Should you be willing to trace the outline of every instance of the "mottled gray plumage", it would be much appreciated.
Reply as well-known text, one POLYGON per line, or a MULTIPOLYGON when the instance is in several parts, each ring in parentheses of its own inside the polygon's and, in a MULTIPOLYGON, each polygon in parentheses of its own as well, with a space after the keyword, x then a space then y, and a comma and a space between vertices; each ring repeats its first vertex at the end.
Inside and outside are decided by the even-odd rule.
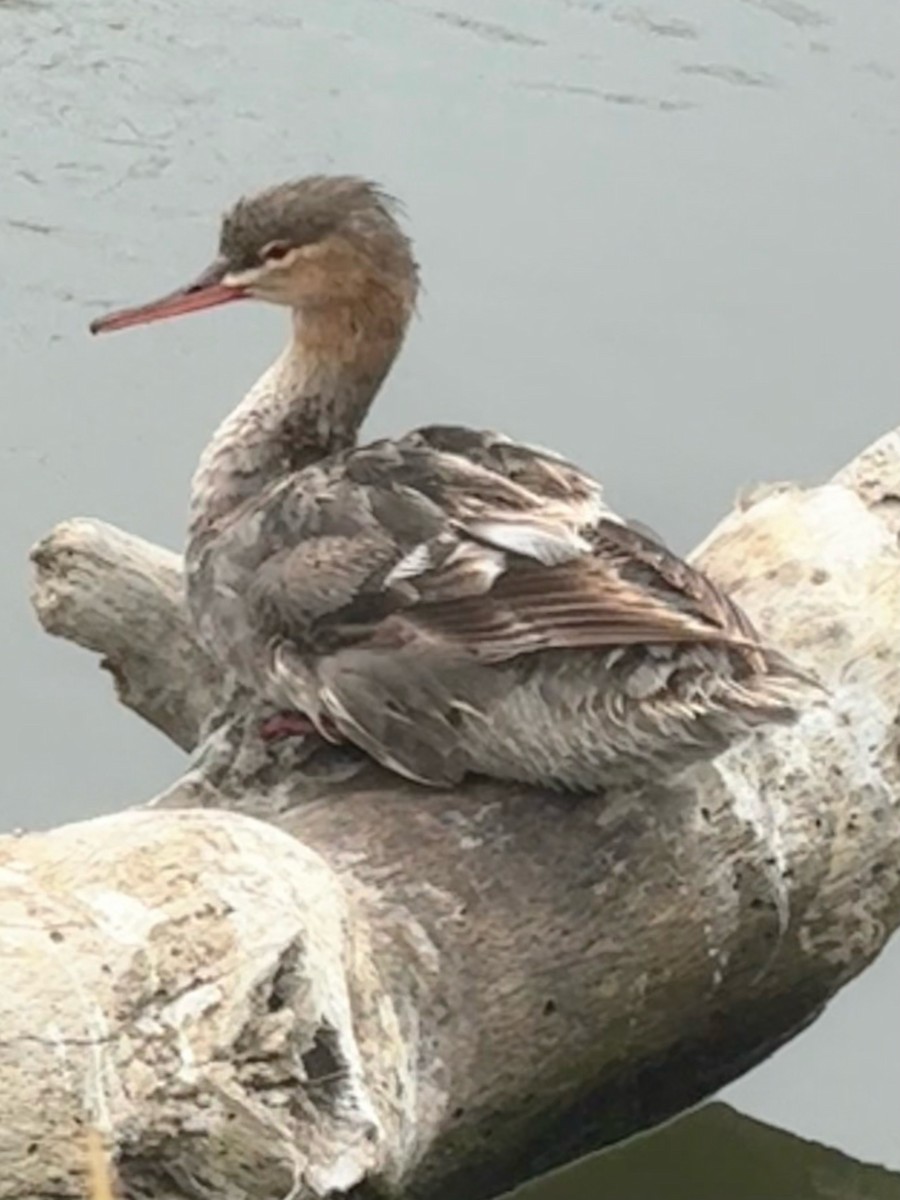
MULTIPOLYGON (((201 637, 212 653, 268 702, 305 713, 327 737, 344 737, 405 776, 431 784, 451 784, 471 771, 559 788, 585 789, 674 767, 715 754, 761 722, 793 719, 807 685, 782 657, 762 644, 744 613, 708 579, 605 507, 599 484, 572 464, 493 433, 439 425, 356 448, 357 428, 399 349, 415 299, 417 275, 410 248, 381 192, 359 180, 316 177, 244 199, 224 219, 220 249, 224 285, 293 308, 295 338, 215 435, 195 475, 187 560, 189 600, 201 637)), ((110 319, 110 327, 167 314, 168 300, 110 319)))

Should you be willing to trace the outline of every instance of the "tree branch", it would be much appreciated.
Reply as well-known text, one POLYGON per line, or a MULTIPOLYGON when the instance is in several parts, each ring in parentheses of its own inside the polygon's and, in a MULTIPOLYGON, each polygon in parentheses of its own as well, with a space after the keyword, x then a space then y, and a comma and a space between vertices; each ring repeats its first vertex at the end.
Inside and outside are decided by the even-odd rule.
MULTIPOLYGON (((0 979, 6 1035, 0 1048, 0 1118, 16 1132, 17 1158, 1 1147, 0 1196, 32 1196, 52 1189, 75 1195, 84 1088, 114 1150, 125 1192, 159 1197, 379 1195, 481 1200, 550 1167, 667 1118, 742 1073, 813 1018, 832 994, 877 955, 900 918, 897 720, 900 703, 900 552, 900 439, 889 434, 821 489, 773 489, 728 516, 696 555, 786 651, 821 674, 830 691, 790 729, 772 729, 657 789, 580 799, 538 794, 479 780, 452 794, 419 790, 348 751, 327 748, 263 750, 237 716, 205 741, 188 775, 148 809, 5 842, 0 891, 10 968, 0 979), (39 1126, 47 1155, 26 1154, 39 1126)), ((69 522, 36 548, 36 609, 47 627, 110 658, 126 702, 186 747, 223 700, 224 686, 191 637, 181 606, 177 559, 97 522, 69 522)))
POLYGON ((61 523, 34 547, 30 556, 35 570, 31 601, 44 630, 102 655, 101 666, 112 674, 119 699, 185 749, 193 748, 210 710, 223 698, 220 672, 195 641, 184 604, 181 557, 100 521, 75 519, 61 523))

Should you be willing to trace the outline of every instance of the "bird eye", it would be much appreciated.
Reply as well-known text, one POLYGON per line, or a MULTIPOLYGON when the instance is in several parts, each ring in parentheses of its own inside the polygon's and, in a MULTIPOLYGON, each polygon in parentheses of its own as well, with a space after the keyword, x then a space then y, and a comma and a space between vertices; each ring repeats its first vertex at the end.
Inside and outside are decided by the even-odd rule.
POLYGON ((263 262, 276 262, 284 259, 288 254, 291 248, 287 242, 281 241, 274 241, 264 246, 260 253, 260 257, 263 262))

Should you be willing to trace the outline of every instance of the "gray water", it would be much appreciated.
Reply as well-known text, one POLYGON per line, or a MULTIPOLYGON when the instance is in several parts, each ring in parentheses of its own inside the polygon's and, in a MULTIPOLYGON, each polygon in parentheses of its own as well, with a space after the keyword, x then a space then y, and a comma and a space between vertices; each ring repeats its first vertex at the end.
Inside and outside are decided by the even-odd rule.
MULTIPOLYGON (((428 287, 407 350, 368 427, 374 435, 437 419, 491 425, 573 455, 604 478, 612 502, 687 550, 725 510, 740 486, 761 479, 820 480, 900 417, 900 9, 893 0, 621 0, 220 0, 216 3, 0 0, 0 281, 3 511, 0 628, 4 669, 4 825, 42 825, 121 807, 152 794, 177 772, 181 757, 150 729, 116 707, 94 660, 39 633, 27 607, 27 547, 59 518, 95 514, 176 548, 181 542, 187 480, 206 435, 274 353, 285 332, 281 313, 239 307, 93 342, 85 325, 103 308, 147 297, 188 277, 211 256, 218 213, 239 191, 308 171, 346 170, 374 176, 405 200, 428 287)), ((811 1030, 725 1095, 748 1112, 869 1159, 900 1166, 900 945, 896 944, 811 1030)))

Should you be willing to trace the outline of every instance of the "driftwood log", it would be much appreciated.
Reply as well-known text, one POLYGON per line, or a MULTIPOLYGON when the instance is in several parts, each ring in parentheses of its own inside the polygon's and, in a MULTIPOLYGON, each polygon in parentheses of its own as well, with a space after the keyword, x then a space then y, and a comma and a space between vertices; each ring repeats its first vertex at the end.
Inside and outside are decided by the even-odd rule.
POLYGON ((162 1200, 393 1195, 434 1200, 477 1200, 672 1116, 732 1080, 810 1022, 839 988, 872 961, 900 920, 900 435, 889 434, 822 488, 774 487, 746 498, 697 552, 696 559, 737 596, 772 639, 822 678, 828 690, 792 729, 772 729, 657 789, 574 799, 477 782, 452 795, 420 790, 333 748, 264 750, 241 731, 240 707, 194 642, 182 607, 179 558, 100 523, 76 519, 57 528, 34 549, 34 605, 45 628, 101 654, 125 703, 195 755, 182 779, 144 807, 42 833, 5 837, 0 862, 0 1197, 84 1196, 87 1129, 102 1137, 122 1195, 162 1200))

